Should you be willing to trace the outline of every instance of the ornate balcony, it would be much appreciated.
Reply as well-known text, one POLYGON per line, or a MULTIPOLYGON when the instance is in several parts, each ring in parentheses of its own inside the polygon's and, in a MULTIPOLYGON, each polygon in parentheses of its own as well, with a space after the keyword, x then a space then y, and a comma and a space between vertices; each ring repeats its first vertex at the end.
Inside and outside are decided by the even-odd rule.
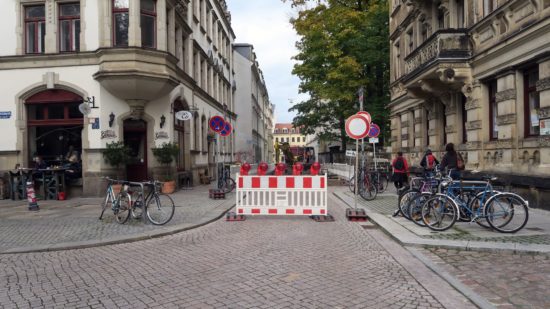
POLYGON ((469 36, 465 30, 461 29, 446 29, 440 30, 435 33, 405 58, 405 79, 409 79, 426 68, 431 64, 437 61, 446 62, 456 62, 462 60, 466 61, 471 55, 471 49, 469 40, 469 36))

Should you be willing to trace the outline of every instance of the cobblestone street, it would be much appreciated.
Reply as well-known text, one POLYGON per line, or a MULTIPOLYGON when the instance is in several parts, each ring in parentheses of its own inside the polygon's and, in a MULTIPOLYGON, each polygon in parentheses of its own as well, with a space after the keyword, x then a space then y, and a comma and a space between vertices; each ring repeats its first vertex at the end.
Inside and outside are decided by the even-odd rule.
POLYGON ((404 248, 394 248, 392 254, 360 224, 347 222, 344 217, 344 207, 331 196, 329 208, 337 222, 318 223, 304 217, 252 217, 243 222, 227 222, 220 220, 206 226, 174 235, 145 241, 76 250, 21 254, 0 255, 0 307, 11 308, 43 307, 130 308, 160 307, 165 308, 204 308, 217 307, 240 308, 439 308, 469 308, 471 304, 436 275, 423 266, 413 268, 423 276, 414 277, 397 261, 405 259, 404 248))

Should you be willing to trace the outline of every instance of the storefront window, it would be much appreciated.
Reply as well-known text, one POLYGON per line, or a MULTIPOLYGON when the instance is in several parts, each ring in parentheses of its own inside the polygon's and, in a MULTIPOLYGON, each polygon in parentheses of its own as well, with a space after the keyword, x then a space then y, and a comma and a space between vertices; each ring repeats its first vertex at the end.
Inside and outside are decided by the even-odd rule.
POLYGON ((43 53, 44 51, 45 29, 46 31, 45 22, 45 8, 43 4, 38 6, 31 6, 25 7, 25 33, 26 53, 30 54, 35 53, 43 53))
POLYGON ((540 105, 540 95, 536 88, 536 83, 539 78, 539 73, 537 68, 525 71, 524 78, 524 90, 525 98, 524 96, 525 116, 525 137, 534 136, 538 136, 540 133, 539 113, 540 105))
POLYGON ((128 39, 129 17, 129 11, 128 13, 129 5, 129 0, 113 0, 113 46, 128 46, 128 39))
POLYGON ((496 98, 497 88, 497 84, 496 80, 492 80, 494 81, 489 82, 488 88, 489 92, 489 118, 490 128, 489 126, 490 134, 490 140, 494 140, 498 139, 498 135, 497 114, 497 105, 496 98))
POLYGON ((80 4, 61 4, 59 7, 59 35, 60 52, 70 52, 79 51, 80 39, 80 4))

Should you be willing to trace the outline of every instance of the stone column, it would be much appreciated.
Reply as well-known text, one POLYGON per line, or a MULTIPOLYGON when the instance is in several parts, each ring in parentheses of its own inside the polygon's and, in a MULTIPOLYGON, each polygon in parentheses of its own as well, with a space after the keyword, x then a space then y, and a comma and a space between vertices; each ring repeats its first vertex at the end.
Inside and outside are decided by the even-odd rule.
POLYGON ((166 0, 157 0, 156 8, 157 10, 157 49, 163 51, 167 51, 167 27, 166 29, 167 23, 167 18, 168 18, 166 10, 166 0))
POLYGON ((540 151, 540 167, 545 169, 547 173, 550 172, 550 135, 544 134, 549 130, 546 126, 550 123, 550 57, 548 57, 539 61, 539 79, 536 84, 537 90, 539 92, 540 100, 540 105, 539 116, 541 123, 545 125, 545 129, 541 127, 541 135, 539 139, 540 151))
POLYGON ((401 128, 400 132, 401 136, 401 140, 400 147, 402 148, 403 152, 408 152, 411 145, 410 144, 410 140, 409 138, 410 134, 410 130, 409 113, 407 112, 402 112, 404 113, 400 113, 400 118, 401 128))
POLYGON ((174 9, 170 9, 167 13, 168 22, 167 37, 167 47, 168 52, 174 55, 175 53, 175 11, 174 9))
POLYGON ((443 117, 447 120, 445 121, 444 134, 446 135, 446 139, 447 143, 454 143, 456 147, 462 142, 458 140, 458 133, 457 135, 458 127, 457 110, 458 106, 457 101, 457 93, 453 93, 446 96, 446 100, 443 101, 444 105, 444 113, 443 117))
POLYGON ((140 0, 129 0, 129 18, 128 41, 128 46, 135 47, 141 47, 141 38, 140 15, 140 0))
POLYGON ((515 71, 508 71, 497 77, 497 91, 496 95, 497 111, 498 139, 496 147, 499 152, 499 161, 497 165, 501 167, 512 167, 513 158, 513 145, 517 142, 517 138, 513 138, 517 135, 517 127, 516 104, 517 93, 516 86, 515 71))
POLYGON ((395 114, 391 115, 391 140, 390 138, 393 153, 399 151, 401 144, 401 133, 400 135, 401 130, 400 115, 398 114, 395 114))
POLYGON ((466 97, 465 107, 467 115, 467 122, 463 124, 466 126, 466 133, 467 137, 466 150, 468 154, 468 168, 478 168, 482 162, 479 161, 482 156, 481 152, 482 130, 482 124, 483 110, 480 103, 483 97, 483 93, 479 81, 475 80, 474 82, 468 83, 462 88, 462 92, 466 97))
POLYGON ((53 0, 47 0, 45 3, 45 24, 46 30, 45 36, 44 49, 45 53, 57 53, 57 32, 58 32, 56 24, 55 3, 53 0))

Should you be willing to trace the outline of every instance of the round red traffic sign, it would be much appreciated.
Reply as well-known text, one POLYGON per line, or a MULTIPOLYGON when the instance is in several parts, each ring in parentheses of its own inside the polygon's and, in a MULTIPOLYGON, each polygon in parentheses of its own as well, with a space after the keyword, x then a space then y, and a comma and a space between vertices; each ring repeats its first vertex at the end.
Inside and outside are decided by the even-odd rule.
POLYGON ((380 133, 380 128, 377 124, 371 123, 371 126, 368 135, 369 137, 374 138, 378 137, 380 133))
POLYGON ((369 113, 365 111, 360 111, 356 114, 361 115, 366 118, 367 122, 370 124, 372 121, 370 113, 369 113))
POLYGON ((345 129, 348 136, 353 139, 361 139, 367 136, 370 129, 370 125, 366 118, 362 115, 356 114, 351 116, 346 120, 345 129))
POLYGON ((210 118, 209 123, 209 127, 215 132, 221 132, 225 125, 225 120, 220 116, 214 116, 210 118))
POLYGON ((229 122, 225 122, 225 124, 223 128, 219 133, 221 136, 225 137, 230 135, 232 131, 232 127, 230 123, 229 122))

